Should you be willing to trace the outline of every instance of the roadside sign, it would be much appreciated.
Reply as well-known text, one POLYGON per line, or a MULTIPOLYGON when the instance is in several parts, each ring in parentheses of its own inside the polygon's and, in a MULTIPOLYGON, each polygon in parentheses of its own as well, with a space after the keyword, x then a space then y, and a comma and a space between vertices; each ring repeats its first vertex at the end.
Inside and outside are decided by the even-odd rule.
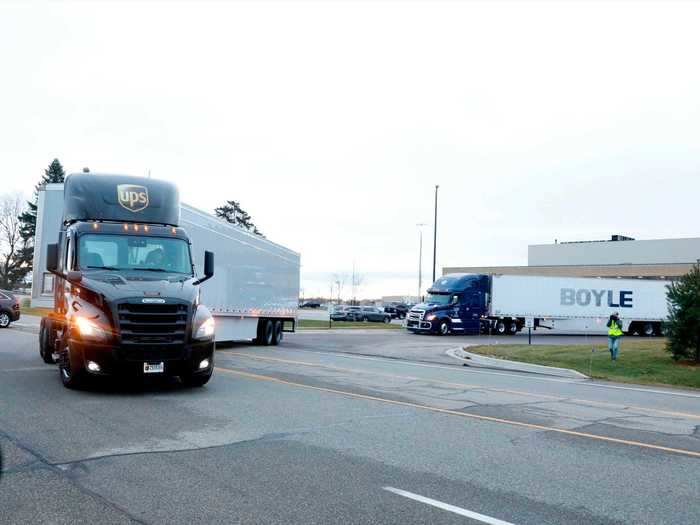
POLYGON ((525 327, 528 328, 533 328, 534 326, 534 318, 525 318, 525 327))

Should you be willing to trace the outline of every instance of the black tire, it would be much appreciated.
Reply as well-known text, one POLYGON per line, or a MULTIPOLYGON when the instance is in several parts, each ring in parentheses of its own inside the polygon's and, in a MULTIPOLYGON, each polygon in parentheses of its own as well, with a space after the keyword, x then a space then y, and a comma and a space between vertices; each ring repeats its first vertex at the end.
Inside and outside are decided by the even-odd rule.
POLYGON ((502 320, 498 320, 496 324, 496 333, 500 335, 505 335, 507 332, 507 327, 506 323, 502 320))
POLYGON ((212 376, 213 368, 208 373, 204 374, 193 374, 181 376, 181 380, 183 384, 187 387, 203 387, 207 383, 208 383, 212 376))
POLYGON ((649 322, 644 324, 641 332, 643 336, 647 337, 651 337, 655 335, 656 331, 656 326, 655 328, 654 323, 649 322))
POLYGON ((451 331, 451 324, 448 319, 444 319, 442 320, 441 320, 438 326, 438 334, 442 336, 449 335, 451 331))
POLYGON ((508 326, 508 335, 516 335, 518 331, 518 326, 516 321, 511 321, 509 325, 508 326))
POLYGON ((9 313, 5 311, 0 311, 0 328, 7 328, 9 327, 11 322, 11 318, 9 313))
POLYGON ((391 317, 387 316, 385 316, 383 320, 384 323, 387 324, 391 322, 391 317))
POLYGON ((365 316, 363 316, 361 320, 363 321, 361 322, 366 322, 364 323, 368 322, 368 318, 365 316))
POLYGON ((273 344, 274 330, 274 326, 272 320, 266 320, 262 322, 263 326, 261 333, 262 335, 261 344, 265 346, 269 346, 273 344))
POLYGON ((281 320, 277 320, 273 322, 273 334, 272 345, 276 346, 280 344, 283 338, 283 324, 281 320))
POLYGON ((406 315, 404 314, 400 314, 399 313, 398 318, 401 320, 405 319, 406 315))
POLYGON ((77 364, 77 359, 71 358, 70 349, 66 346, 59 359, 59 374, 62 382, 65 387, 71 389, 80 389, 84 386, 85 380, 85 371, 81 366, 77 364))
POLYGON ((42 318, 39 337, 39 352, 42 359, 46 364, 55 364, 55 361, 53 357, 53 347, 49 342, 51 331, 51 322, 45 322, 42 318))

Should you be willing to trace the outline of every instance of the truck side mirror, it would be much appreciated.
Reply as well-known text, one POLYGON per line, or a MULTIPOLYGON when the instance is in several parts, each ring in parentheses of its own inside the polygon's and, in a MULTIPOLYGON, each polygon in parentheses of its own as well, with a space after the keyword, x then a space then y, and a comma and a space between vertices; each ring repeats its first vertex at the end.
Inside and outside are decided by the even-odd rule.
POLYGON ((214 253, 209 251, 205 251, 204 264, 204 277, 197 280, 193 283, 196 285, 200 284, 213 277, 214 273, 214 253))
POLYGON ((214 273, 214 253, 209 251, 205 251, 204 268, 204 272, 206 279, 213 277, 214 273))
POLYGON ((47 258, 46 267, 47 271, 54 274, 58 274, 58 244, 48 244, 47 249, 47 258))

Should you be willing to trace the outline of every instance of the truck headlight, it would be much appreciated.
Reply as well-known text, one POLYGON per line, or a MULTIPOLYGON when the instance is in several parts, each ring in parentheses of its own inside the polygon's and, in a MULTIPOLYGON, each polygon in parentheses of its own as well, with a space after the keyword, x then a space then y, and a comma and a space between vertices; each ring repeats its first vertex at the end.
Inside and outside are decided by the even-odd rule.
POLYGON ((97 339, 107 339, 107 333, 92 319, 80 316, 82 317, 76 317, 74 321, 78 332, 82 338, 97 339))
POLYGON ((213 338, 215 333, 215 321, 208 309, 201 305, 197 309, 193 323, 193 338, 197 340, 208 340, 213 338))

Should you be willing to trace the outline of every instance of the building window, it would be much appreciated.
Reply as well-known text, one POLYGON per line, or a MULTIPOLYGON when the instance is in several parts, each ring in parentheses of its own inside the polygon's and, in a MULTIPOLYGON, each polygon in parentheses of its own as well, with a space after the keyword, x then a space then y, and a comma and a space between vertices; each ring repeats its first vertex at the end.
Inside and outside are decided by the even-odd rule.
POLYGON ((41 291, 42 295, 49 295, 53 294, 54 280, 54 276, 49 273, 44 273, 42 281, 42 287, 41 291))

